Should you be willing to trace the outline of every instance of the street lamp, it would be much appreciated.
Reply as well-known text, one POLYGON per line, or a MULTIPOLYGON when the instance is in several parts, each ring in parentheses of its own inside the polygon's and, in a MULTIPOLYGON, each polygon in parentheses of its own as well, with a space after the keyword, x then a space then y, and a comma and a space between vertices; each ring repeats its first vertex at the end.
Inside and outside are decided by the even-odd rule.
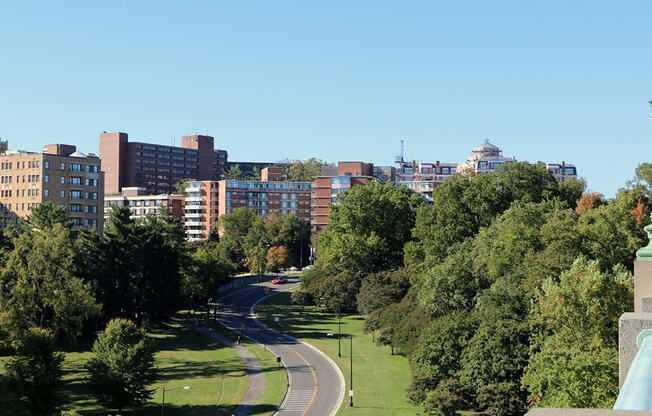
POLYGON ((351 334, 350 339, 350 389, 349 394, 350 398, 350 402, 349 406, 353 408, 353 362, 352 357, 353 359, 352 348, 352 341, 353 337, 351 334))
POLYGON ((185 386, 183 387, 175 387, 169 388, 163 387, 162 390, 162 416, 164 416, 165 396, 166 389, 168 391, 184 388, 182 389, 187 390, 191 389, 191 387, 189 386, 185 386))
POLYGON ((338 323, 338 357, 341 357, 341 316, 339 312, 337 313, 338 323))

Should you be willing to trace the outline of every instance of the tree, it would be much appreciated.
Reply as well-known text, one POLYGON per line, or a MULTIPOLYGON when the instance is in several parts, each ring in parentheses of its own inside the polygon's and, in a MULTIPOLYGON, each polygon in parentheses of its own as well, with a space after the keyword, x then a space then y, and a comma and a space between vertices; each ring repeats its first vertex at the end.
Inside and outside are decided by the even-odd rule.
POLYGON ((211 252, 206 247, 198 246, 191 255, 189 261, 182 274, 181 289, 181 293, 192 301, 194 307, 199 303, 203 303, 216 291, 219 286, 228 282, 229 276, 233 270, 232 266, 228 260, 220 257, 211 252))
POLYGON ((333 166, 326 162, 316 158, 310 158, 304 161, 298 160, 291 161, 287 160, 281 162, 283 169, 282 171, 285 178, 290 181, 297 181, 312 182, 321 172, 321 167, 326 166, 333 166))
POLYGON ((290 256, 290 260, 294 266, 303 266, 303 262, 307 262, 310 255, 311 226, 309 221, 298 217, 293 213, 288 215, 272 215, 268 216, 265 222, 265 227, 267 235, 267 239, 272 246, 282 246, 286 248, 290 256))
POLYGON ((238 180, 243 180, 247 179, 247 176, 245 172, 243 172, 238 164, 231 166, 225 174, 225 178, 227 179, 238 180))
POLYGON ((612 404, 618 391, 618 318, 623 312, 633 310, 633 284, 631 274, 620 264, 609 272, 603 272, 598 261, 579 257, 568 271, 562 273, 558 280, 549 277, 537 296, 534 304, 532 321, 533 343, 533 354, 522 378, 522 383, 526 385, 531 394, 540 398, 539 406, 575 407, 603 407, 612 404))
POLYGON ((220 242, 228 251, 230 260, 241 267, 244 267, 245 255, 245 250, 256 246, 259 241, 254 241, 255 237, 260 240, 260 227, 263 227, 262 233, 264 233, 264 222, 260 216, 256 214, 255 210, 248 208, 236 208, 233 213, 224 215, 218 219, 216 227, 222 230, 222 236, 220 242), (255 228, 257 228, 255 236, 250 236, 255 228))
POLYGON ((584 193, 578 201, 576 209, 577 214, 582 215, 589 211, 602 205, 606 203, 604 196, 598 193, 593 193, 584 193))
POLYGON ((157 378, 158 372, 154 366, 155 362, 155 347, 153 341, 148 337, 143 329, 137 327, 133 322, 122 319, 114 319, 109 322, 105 330, 99 335, 92 348, 93 355, 86 365, 89 376, 88 380, 93 394, 104 407, 120 410, 125 408, 139 405, 150 399, 154 391, 148 388, 157 378))
POLYGON ((55 338, 53 333, 46 329, 35 327, 30 327, 21 338, 15 355, 6 365, 7 374, 6 381, 9 390, 30 415, 36 415, 50 414, 55 406, 55 396, 56 388, 59 384, 62 373, 63 354, 56 351, 55 338))
POLYGON ((252 175, 247 178, 247 179, 255 181, 260 181, 261 179, 261 169, 257 167, 253 167, 252 171, 252 175))
POLYGON ((405 295, 409 287, 409 276, 406 269, 404 268, 393 272, 386 271, 368 275, 362 280, 360 289, 357 298, 358 310, 362 313, 366 315, 376 310, 383 309, 394 303, 399 302, 405 295))
POLYGON ((52 227, 56 224, 61 224, 67 228, 71 228, 72 224, 69 220, 66 219, 66 213, 65 209, 48 201, 39 204, 31 210, 31 214, 23 220, 25 225, 29 229, 44 230, 52 227))
POLYGON ((525 403, 518 385, 511 383, 498 383, 481 387, 478 391, 476 400, 481 408, 484 409, 486 414, 493 416, 513 416, 522 415, 525 407, 525 403))
POLYGON ((424 410, 431 415, 442 416, 456 416, 458 411, 468 404, 462 386, 456 378, 450 378, 440 382, 437 386, 427 397, 425 403, 424 410))
POLYGON ((70 231, 61 224, 54 224, 51 228, 47 228, 39 233, 28 232, 19 235, 14 241, 14 248, 9 254, 6 262, 0 271, 0 325, 12 340, 20 339, 30 327, 35 326, 51 330, 55 335, 64 334, 73 339, 80 334, 85 320, 99 313, 100 309, 93 296, 91 286, 75 275, 75 255, 73 243, 69 236, 70 231))
POLYGON ((267 251, 266 262, 266 266, 267 270, 274 272, 278 272, 281 267, 287 267, 290 263, 290 259, 289 254, 286 248, 282 246, 278 246, 276 247, 270 247, 267 251))
POLYGON ((245 264, 253 274, 257 275, 261 275, 265 273, 266 269, 267 259, 267 249, 262 245, 260 244, 250 248, 246 251, 246 255, 247 255, 245 264))
POLYGON ((411 240, 411 230, 414 225, 417 207, 423 204, 423 199, 404 187, 397 187, 390 183, 382 185, 376 182, 372 182, 364 186, 356 186, 347 191, 337 204, 331 206, 328 229, 319 235, 319 262, 336 267, 341 270, 348 269, 365 273, 396 269, 403 265, 403 248, 406 242, 411 240))

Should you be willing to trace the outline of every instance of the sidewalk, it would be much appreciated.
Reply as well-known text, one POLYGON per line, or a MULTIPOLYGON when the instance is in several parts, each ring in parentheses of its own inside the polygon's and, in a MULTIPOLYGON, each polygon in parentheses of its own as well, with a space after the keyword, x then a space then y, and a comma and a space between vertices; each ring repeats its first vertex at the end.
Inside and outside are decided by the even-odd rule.
POLYGON ((232 416, 248 416, 254 407, 260 400, 265 389, 266 379, 261 366, 258 360, 253 353, 248 350, 243 346, 237 344, 220 334, 212 332, 205 328, 200 327, 196 327, 195 330, 204 334, 216 340, 224 345, 233 349, 241 358, 246 368, 249 378, 249 386, 244 396, 232 416))

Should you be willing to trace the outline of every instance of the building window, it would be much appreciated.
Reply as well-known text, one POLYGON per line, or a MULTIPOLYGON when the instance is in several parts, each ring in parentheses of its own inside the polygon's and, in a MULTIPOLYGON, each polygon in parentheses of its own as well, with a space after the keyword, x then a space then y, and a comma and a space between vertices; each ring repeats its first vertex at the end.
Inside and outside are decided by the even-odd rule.
POLYGON ((97 165, 87 165, 86 168, 86 172, 91 173, 98 173, 99 171, 99 166, 97 165))
POLYGON ((63 190, 60 191, 60 196, 61 198, 65 198, 65 191, 63 190))
POLYGON ((71 163, 70 166, 70 170, 73 171, 82 171, 82 165, 78 163, 71 163))
POLYGON ((60 179, 61 184, 65 184, 65 176, 62 176, 60 179))
POLYGON ((47 189, 44 190, 44 195, 45 197, 49 197, 49 190, 47 189))
POLYGON ((65 170, 65 163, 63 162, 61 162, 60 166, 61 170, 65 170))
POLYGON ((96 192, 86 192, 86 199, 93 200, 97 200, 98 198, 98 193, 96 192))
POLYGON ((81 178, 77 177, 69 177, 69 183, 73 185, 81 185, 82 183, 82 182, 81 178))
POLYGON ((44 167, 47 169, 51 168, 50 167, 50 163, 49 161, 45 161, 44 163, 44 167))
POLYGON ((98 185, 98 180, 96 179, 92 179, 86 178, 85 183, 86 187, 87 186, 97 187, 98 185))

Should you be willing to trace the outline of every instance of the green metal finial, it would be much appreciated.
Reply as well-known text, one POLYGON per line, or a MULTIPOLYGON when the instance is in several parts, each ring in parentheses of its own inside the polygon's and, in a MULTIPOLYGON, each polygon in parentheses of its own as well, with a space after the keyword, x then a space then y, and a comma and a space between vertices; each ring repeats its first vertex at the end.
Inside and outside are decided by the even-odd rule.
POLYGON ((652 224, 644 227, 644 231, 647 233, 649 241, 647 246, 640 249, 636 252, 636 261, 652 261, 652 224))

